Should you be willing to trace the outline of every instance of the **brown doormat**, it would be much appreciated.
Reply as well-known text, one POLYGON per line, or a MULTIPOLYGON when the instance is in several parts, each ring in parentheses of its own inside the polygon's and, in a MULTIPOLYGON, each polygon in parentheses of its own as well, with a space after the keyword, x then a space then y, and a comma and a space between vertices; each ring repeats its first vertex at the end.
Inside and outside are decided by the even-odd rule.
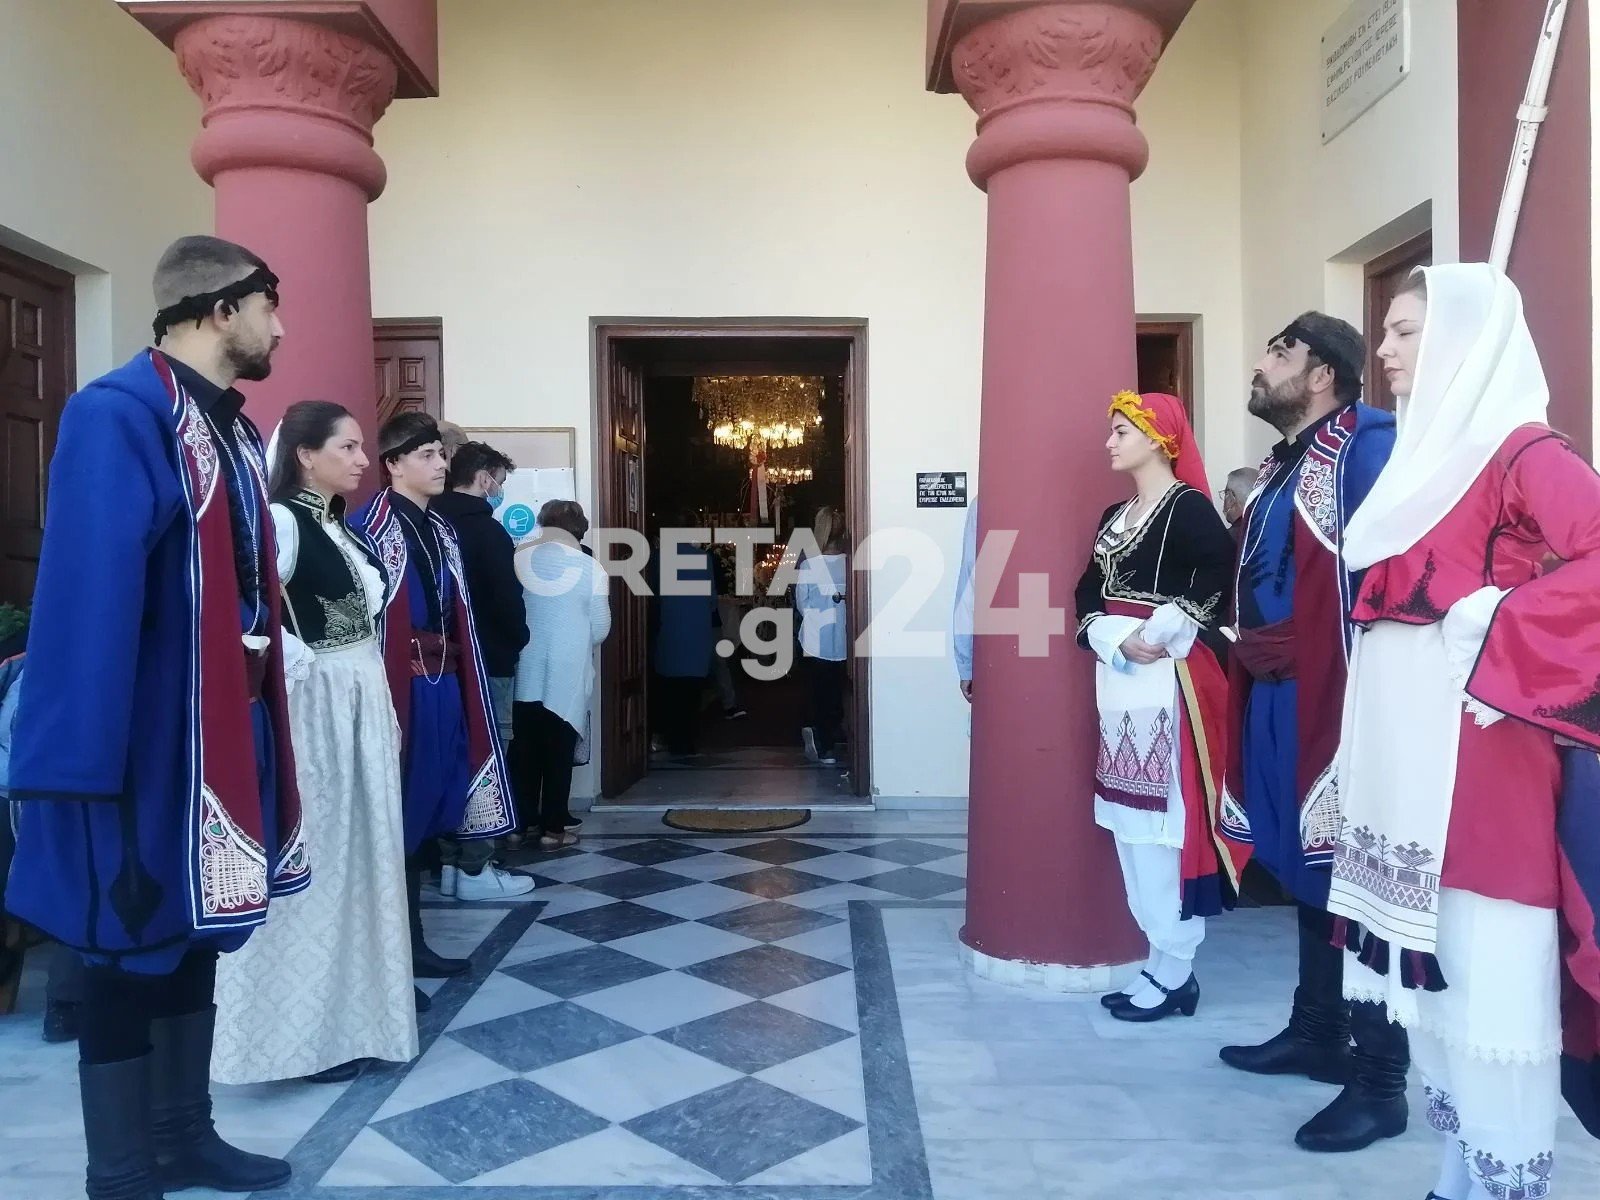
POLYGON ((757 810, 725 810, 686 809, 668 811, 663 818, 664 825, 686 832, 749 834, 776 832, 801 826, 811 819, 811 811, 807 809, 757 810))

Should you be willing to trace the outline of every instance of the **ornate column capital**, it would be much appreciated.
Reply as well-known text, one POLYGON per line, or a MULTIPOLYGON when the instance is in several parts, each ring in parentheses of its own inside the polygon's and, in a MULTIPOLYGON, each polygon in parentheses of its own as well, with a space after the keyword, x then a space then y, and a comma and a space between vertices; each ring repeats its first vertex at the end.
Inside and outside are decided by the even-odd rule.
POLYGON ((196 170, 209 184, 220 171, 267 166, 308 170, 346 179, 375 199, 383 191, 387 172, 373 148, 372 130, 396 95, 399 73, 393 57, 367 41, 314 22, 278 16, 218 14, 187 23, 174 37, 174 49, 183 75, 204 105, 203 128, 191 152, 196 170))
POLYGON ((957 88, 979 116, 979 136, 968 159, 969 172, 981 188, 995 173, 1025 161, 1048 158, 1084 158, 1112 163, 1137 178, 1148 161, 1148 144, 1135 125, 1133 104, 1153 74, 1167 38, 1162 26, 1147 13, 1112 0, 1058 0, 1007 12, 973 27, 952 47, 950 65, 957 88))

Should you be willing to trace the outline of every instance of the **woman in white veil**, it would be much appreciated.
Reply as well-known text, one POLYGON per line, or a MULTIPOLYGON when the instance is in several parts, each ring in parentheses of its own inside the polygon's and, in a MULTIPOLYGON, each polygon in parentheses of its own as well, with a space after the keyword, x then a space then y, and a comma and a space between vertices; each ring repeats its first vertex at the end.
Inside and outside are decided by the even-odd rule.
MULTIPOLYGON (((1556 817, 1563 765, 1557 739, 1600 747, 1600 476, 1546 421, 1548 389, 1515 285, 1493 266, 1469 264, 1419 270, 1390 308, 1379 358, 1401 403, 1399 436, 1390 463, 1346 531, 1345 557, 1352 569, 1366 571, 1352 614, 1361 631, 1352 652, 1338 767, 1343 822, 1329 901, 1341 940, 1359 959, 1346 965, 1346 997, 1387 1002, 1392 1019, 1410 1028, 1413 1057, 1425 1080, 1430 1124, 1446 1136, 1439 1181, 1431 1194, 1439 1200, 1548 1196, 1554 1159, 1563 1036, 1561 907, 1567 899, 1556 817)), ((1580 956, 1568 997, 1600 996, 1600 959, 1580 956)))

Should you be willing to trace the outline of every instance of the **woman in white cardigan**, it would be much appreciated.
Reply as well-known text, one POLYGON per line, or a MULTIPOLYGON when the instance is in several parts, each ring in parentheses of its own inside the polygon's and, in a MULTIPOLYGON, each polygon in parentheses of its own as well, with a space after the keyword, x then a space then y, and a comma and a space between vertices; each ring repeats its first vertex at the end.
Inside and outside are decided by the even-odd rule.
POLYGON ((523 584, 529 640, 519 659, 515 681, 511 758, 514 788, 525 830, 538 834, 540 848, 552 850, 575 844, 579 837, 568 831, 570 790, 576 747, 587 720, 594 679, 594 651, 610 632, 609 579, 604 570, 577 545, 589 528, 582 507, 574 501, 554 500, 543 505, 539 515, 540 534, 517 552, 518 575, 523 584))

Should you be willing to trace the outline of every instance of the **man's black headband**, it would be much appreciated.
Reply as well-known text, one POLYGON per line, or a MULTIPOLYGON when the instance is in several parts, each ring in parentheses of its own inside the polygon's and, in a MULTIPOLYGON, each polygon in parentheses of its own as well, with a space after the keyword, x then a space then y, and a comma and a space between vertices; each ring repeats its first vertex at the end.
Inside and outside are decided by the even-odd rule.
POLYGON ((1304 344, 1310 353, 1334 371, 1336 377, 1343 375, 1359 383, 1362 373, 1361 365, 1350 361, 1347 356, 1335 348, 1330 343, 1316 335, 1297 319, 1268 341, 1269 348, 1281 342, 1291 348, 1297 344, 1304 344))
POLYGON ((425 447, 442 441, 440 432, 435 425, 423 429, 396 447, 381 454, 381 458, 386 464, 425 447))
POLYGON ((213 314, 218 304, 223 304, 227 313, 235 312, 244 298, 252 294, 261 293, 276 307, 279 299, 278 291, 279 279, 264 264, 239 281, 213 291, 186 297, 176 303, 158 311, 153 322, 153 329, 157 343, 163 339, 170 328, 185 321, 194 321, 197 325, 213 314))

